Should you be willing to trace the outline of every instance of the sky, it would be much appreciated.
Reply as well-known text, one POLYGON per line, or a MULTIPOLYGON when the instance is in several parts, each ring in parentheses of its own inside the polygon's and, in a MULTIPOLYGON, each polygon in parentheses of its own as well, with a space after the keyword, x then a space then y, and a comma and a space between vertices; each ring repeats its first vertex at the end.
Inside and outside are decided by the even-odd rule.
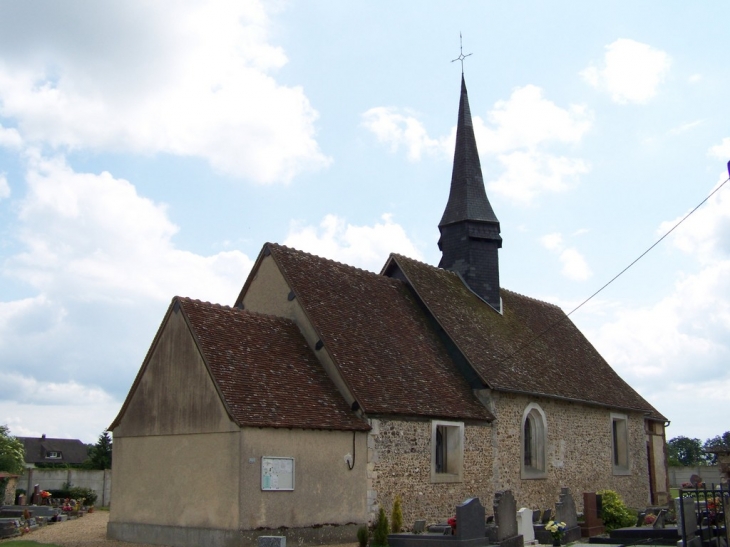
MULTIPOLYGON (((627 266, 727 179, 730 154, 730 73, 727 69, 729 4, 725 2, 493 2, 280 1, 148 2, 1 0, 0 5, 0 420, 16 436, 70 437, 93 443, 118 413, 173 295, 232 305, 265 241, 276 242, 377 272, 392 251, 438 265, 438 224, 448 197, 461 76, 459 35, 463 35, 464 71, 488 196, 502 227, 501 286, 572 310, 627 266)), ((617 372, 671 421, 666 436, 712 437, 730 429, 730 239, 730 184, 726 184, 669 236, 571 317, 617 372)), ((545 382, 578 382, 582 379, 566 376, 545 382)))

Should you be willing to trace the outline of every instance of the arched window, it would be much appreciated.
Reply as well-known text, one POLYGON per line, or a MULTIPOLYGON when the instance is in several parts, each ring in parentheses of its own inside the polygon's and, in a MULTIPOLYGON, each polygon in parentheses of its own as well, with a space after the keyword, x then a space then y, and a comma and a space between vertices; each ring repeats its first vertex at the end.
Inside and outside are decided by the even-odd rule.
POLYGON ((521 463, 521 477, 524 479, 530 479, 545 478, 547 469, 546 462, 547 430, 547 422, 544 412, 538 404, 534 403, 530 403, 525 409, 522 419, 522 423, 521 450, 522 454, 521 463))

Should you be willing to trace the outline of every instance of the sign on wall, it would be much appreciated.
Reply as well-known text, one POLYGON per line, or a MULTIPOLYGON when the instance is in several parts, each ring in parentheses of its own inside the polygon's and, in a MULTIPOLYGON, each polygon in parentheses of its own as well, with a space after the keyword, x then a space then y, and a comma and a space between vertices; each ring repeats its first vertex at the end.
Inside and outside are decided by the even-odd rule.
POLYGON ((261 484, 261 489, 265 491, 289 491, 294 490, 294 458, 288 457, 262 457, 261 462, 262 467, 261 484))

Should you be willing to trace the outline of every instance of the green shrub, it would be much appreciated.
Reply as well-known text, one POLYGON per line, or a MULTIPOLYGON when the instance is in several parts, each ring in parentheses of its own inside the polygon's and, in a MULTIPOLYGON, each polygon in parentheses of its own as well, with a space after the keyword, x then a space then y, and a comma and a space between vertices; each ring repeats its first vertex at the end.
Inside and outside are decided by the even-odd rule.
POLYGON ((391 516, 391 532, 394 534, 400 533, 402 531, 403 523, 403 517, 401 505, 401 500, 399 495, 396 495, 393 505, 391 516))
POLYGON ((637 517, 624 503, 619 494, 611 490, 604 490, 597 493, 602 496, 602 519, 607 532, 620 528, 629 527, 634 525, 637 517))
POLYGON ((365 526, 363 526, 358 529, 357 534, 357 538, 359 547, 367 547, 369 536, 369 529, 365 526))
POLYGON ((372 545, 374 547, 387 547, 388 543, 387 538, 389 530, 388 519, 382 506, 380 506, 378 517, 374 527, 372 545))
POLYGON ((83 487, 71 487, 68 492, 70 498, 78 500, 84 499, 84 505, 89 506, 94 505, 97 499, 97 495, 92 489, 83 487))

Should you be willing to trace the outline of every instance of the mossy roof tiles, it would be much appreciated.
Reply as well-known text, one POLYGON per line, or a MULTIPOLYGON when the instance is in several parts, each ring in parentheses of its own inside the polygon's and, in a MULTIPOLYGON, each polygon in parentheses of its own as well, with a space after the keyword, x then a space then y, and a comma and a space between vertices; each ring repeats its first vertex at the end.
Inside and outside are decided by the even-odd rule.
POLYGON ((494 310, 468 289, 456 274, 400 255, 390 255, 413 287, 419 298, 484 381, 494 389, 568 399, 623 409, 642 410, 655 419, 666 419, 644 399, 616 373, 559 307, 503 289, 501 291, 503 306, 502 314, 494 310))
POLYGON ((464 378, 455 367, 431 321, 410 290, 403 282, 276 244, 266 244, 268 248, 353 394, 366 413, 488 421, 493 419, 491 413, 479 402, 464 378))
POLYGON ((179 303, 184 312, 204 358, 233 418, 242 426, 336 430, 368 431, 371 427, 351 410, 321 366, 294 323, 289 320, 176 296, 172 305, 179 303))

